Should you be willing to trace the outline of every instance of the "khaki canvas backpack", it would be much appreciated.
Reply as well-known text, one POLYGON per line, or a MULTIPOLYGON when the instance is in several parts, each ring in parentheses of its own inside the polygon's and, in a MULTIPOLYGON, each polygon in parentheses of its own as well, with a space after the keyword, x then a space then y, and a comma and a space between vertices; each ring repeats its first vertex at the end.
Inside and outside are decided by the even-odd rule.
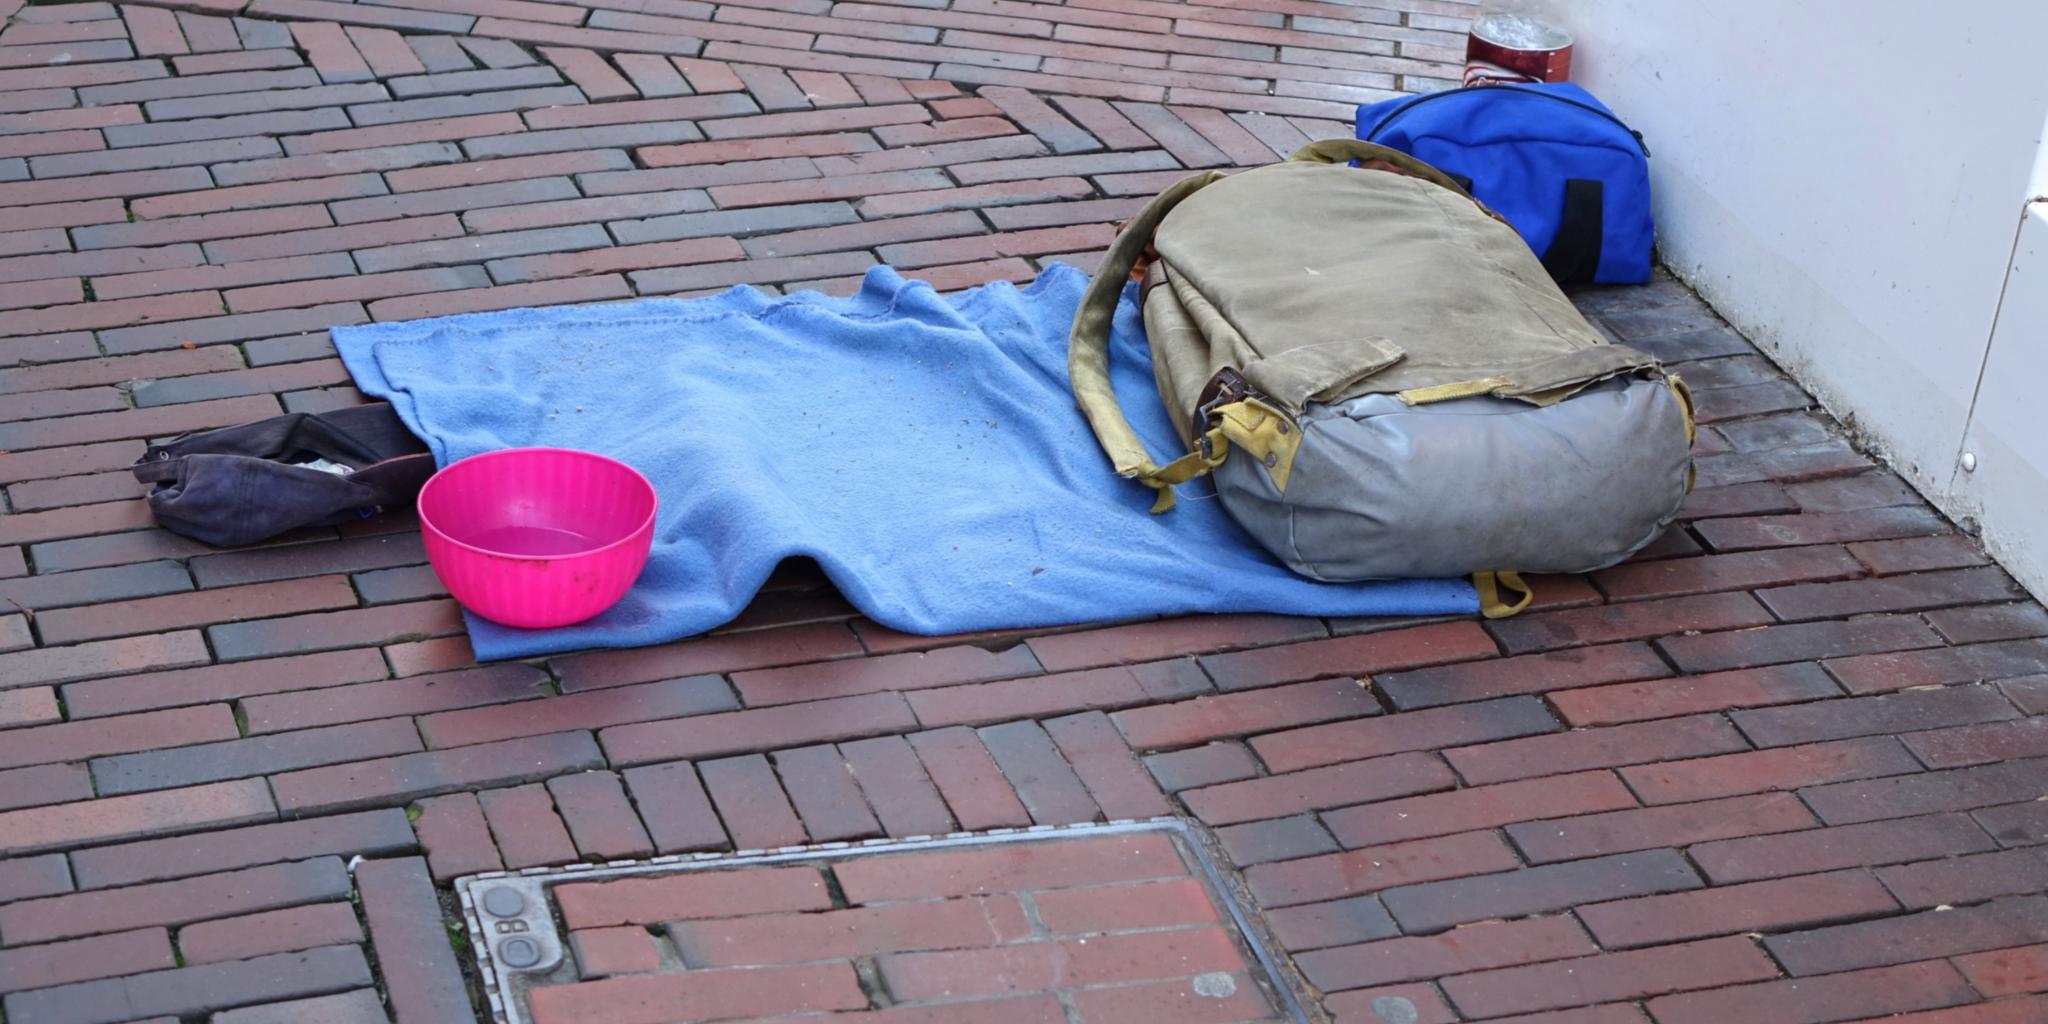
POLYGON ((1520 572, 1579 573, 1616 564, 1654 540, 1674 517, 1691 483, 1692 408, 1684 386, 1644 352, 1609 342, 1572 305, 1519 235, 1436 169, 1399 152, 1352 139, 1312 143, 1288 161, 1229 175, 1213 171, 1186 178, 1157 197, 1119 234, 1082 301, 1071 332, 1069 371, 1078 402, 1118 473, 1158 491, 1155 513, 1173 508, 1173 486, 1212 472, 1219 500, 1248 532, 1295 572, 1328 581, 1473 575, 1487 616, 1511 615, 1530 600, 1520 572), (1141 279, 1141 308, 1159 392, 1190 451, 1162 465, 1154 462, 1116 404, 1106 364, 1110 326, 1124 284, 1141 279))

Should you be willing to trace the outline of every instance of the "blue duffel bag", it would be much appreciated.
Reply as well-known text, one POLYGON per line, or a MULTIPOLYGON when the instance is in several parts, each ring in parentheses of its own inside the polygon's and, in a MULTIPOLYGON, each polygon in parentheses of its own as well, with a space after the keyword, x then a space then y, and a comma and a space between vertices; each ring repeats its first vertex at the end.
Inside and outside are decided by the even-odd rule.
POLYGON ((1588 92, 1570 83, 1528 83, 1470 87, 1361 105, 1357 114, 1356 137, 1411 154, 1446 173, 1516 228, 1559 283, 1644 283, 1650 276, 1653 234, 1646 146, 1640 137, 1588 92))

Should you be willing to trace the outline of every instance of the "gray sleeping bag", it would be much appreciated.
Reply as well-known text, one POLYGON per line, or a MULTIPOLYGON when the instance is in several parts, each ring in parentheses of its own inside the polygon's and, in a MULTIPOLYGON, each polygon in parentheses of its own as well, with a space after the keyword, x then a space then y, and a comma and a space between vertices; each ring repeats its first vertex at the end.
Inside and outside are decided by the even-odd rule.
POLYGON ((1610 343, 1577 312, 1518 234, 1439 172, 1404 154, 1349 139, 1312 144, 1291 161, 1226 177, 1216 171, 1186 179, 1157 198, 1121 234, 1078 311, 1070 344, 1070 371, 1077 398, 1118 472, 1158 491, 1155 512, 1171 509, 1173 486, 1210 471, 1225 509, 1278 558, 1303 575, 1331 581, 1474 574, 1488 616, 1512 614, 1529 600, 1519 572, 1584 572, 1618 563, 1655 539, 1676 514, 1691 481, 1692 409, 1683 385, 1643 352, 1610 343), (1118 409, 1105 372, 1108 323, 1123 283, 1142 280, 1144 321, 1160 388, 1190 452, 1161 466, 1153 462, 1118 409), (1499 598, 1502 585, 1522 593, 1518 603, 1499 598))

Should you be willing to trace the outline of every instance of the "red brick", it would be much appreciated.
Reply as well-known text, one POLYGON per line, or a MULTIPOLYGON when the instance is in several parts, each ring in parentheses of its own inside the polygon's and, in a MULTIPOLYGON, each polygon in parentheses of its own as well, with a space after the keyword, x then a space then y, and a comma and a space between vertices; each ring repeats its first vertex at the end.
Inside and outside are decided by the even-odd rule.
POLYGON ((726 847, 728 843, 722 826, 694 770, 687 762, 635 768, 625 771, 623 777, 658 852, 665 854, 726 847))
POLYGON ((281 808, 300 814, 394 803, 462 789, 507 784, 598 767, 603 760, 588 733, 568 732, 441 751, 435 751, 272 775, 270 782, 281 808))
POLYGON ((1051 720, 1043 725, 1107 818, 1147 818, 1171 813, 1171 808, 1144 772, 1105 715, 1098 712, 1051 720))
POLYGON ((1996 566, 1940 572, 1928 572, 1882 578, 1797 586, 1762 591, 1757 595, 1778 617, 1787 621, 1822 618, 1838 618, 1874 612, 1906 611, 1972 603, 2010 600, 2023 596, 2023 591, 1996 566))
POLYGON ((1201 697, 1192 701, 1122 710, 1110 716, 1134 749, 1160 749, 1186 746, 1221 738, 1332 720, 1379 714, 1379 708, 1364 682, 1341 678, 1244 692, 1201 697))
POLYGON ((355 605, 355 594, 344 577, 323 577, 281 584, 268 584, 213 590, 46 612, 38 620, 46 643, 66 643, 124 634, 159 631, 266 616, 355 605))
POLYGON ((548 789, 534 784, 477 793, 478 800, 508 868, 517 869, 542 865, 571 863, 579 858, 577 849, 556 813, 548 789))
MULTIPOLYGON (((72 473, 99 470, 125 469, 143 453, 144 447, 140 441, 117 441, 99 444, 47 449, 35 452, 14 452, 0 459, 0 484, 62 476, 72 473)), ((26 376, 35 372, 33 366, 4 372, 26 376)), ((10 382, 23 378, 5 375, 10 382)))
POLYGON ((773 749, 815 742, 837 741, 900 731, 914 727, 914 719, 899 693, 872 693, 782 707, 760 708, 667 721, 612 726, 601 731, 600 738, 615 766, 671 759, 705 757, 750 750, 773 749))
POLYGON ((2015 718, 2019 714, 1995 686, 1967 685, 1914 690, 1790 707, 1738 712, 1732 716, 1738 726, 1759 746, 1774 746, 1863 735, 1907 732, 2015 718))
POLYGON ((386 642, 405 637, 451 633, 461 629, 459 610, 453 601, 435 600, 214 626, 207 630, 215 651, 223 660, 296 653, 386 642))
POLYGON ((706 637, 665 645, 630 650, 587 653, 551 660, 550 664, 566 692, 615 686, 708 673, 730 672, 776 665, 795 664, 862 654, 860 643, 843 625, 832 623, 734 635, 706 637))
POLYGON ((1897 690, 1909 687, 1983 681, 2035 674, 2048 659, 2048 639, 2028 639, 1957 647, 1834 658, 1826 663, 1827 670, 1853 694, 1897 690))
POLYGON ((1639 639, 1692 631, 1702 632, 1765 625, 1774 620, 1749 594, 1710 594, 1518 616, 1487 624, 1510 653, 1639 639))
POLYGON ((913 734, 906 737, 963 829, 974 830, 993 827, 1011 827, 1031 824, 1031 818, 974 730, 955 727, 913 734))
POLYGON ((1059 842, 994 846, 977 849, 896 854, 860 859, 840 865, 835 871, 849 901, 860 905, 888 901, 964 896, 1032 889, 1065 888, 1185 876, 1187 871, 1169 840, 1152 833, 1059 842))
POLYGON ((1946 533, 1952 528, 1935 512, 1922 506, 1894 506, 1853 511, 1808 513, 1800 515, 1718 519, 1701 522, 1695 527, 1702 539, 1718 551, 1876 540, 1946 533))
POLYGON ((1905 738, 1906 745, 1930 768, 1945 768, 2048 755, 2048 718, 2026 718, 2013 721, 1982 725, 1969 725, 1920 733, 1905 738))
MULTIPOLYGON (((635 150, 645 167, 656 168, 784 158, 840 155, 873 151, 877 148, 872 139, 861 133, 762 138, 641 147, 635 150)), ((600 112, 628 104, 606 104, 594 109, 600 112)))
MULTIPOLYGON (((1399 927, 1372 896, 1360 896, 1326 902, 1273 910, 1265 914, 1267 925, 1274 939, 1291 952, 1322 949, 1389 938, 1399 934, 1399 927)), ((1333 981, 1319 986, 1327 989, 1343 986, 1333 981)))
POLYGON ((469 793, 454 793, 422 800, 416 806, 418 815, 413 824, 435 880, 441 882, 462 875, 501 869, 503 865, 477 797, 469 793))
MULTIPOLYGON (((212 1010, 369 986, 374 981, 359 947, 333 946, 291 954, 277 954, 252 960, 186 967, 148 974, 141 979, 118 978, 17 994, 10 999, 10 1008, 20 1016, 56 1021, 132 1019, 137 1014, 147 1015, 149 1024, 173 1021, 179 1013, 203 1016, 212 1010)), ((244 1016, 223 1014, 223 1021, 244 1016)))
POLYGON ((1445 1024, 1459 1019, 1433 987, 1424 983, 1339 993, 1324 999, 1325 1008, 1335 1015, 1336 1024, 1383 1024, 1387 1014, 1394 1014, 1396 1020, 1411 1020, 1416 1024, 1445 1024))
POLYGON ((1576 726, 1606 725, 1714 711, 1798 702, 1840 695, 1840 690, 1816 664, 1792 664, 1551 692, 1546 696, 1568 722, 1576 726))
POLYGON ((1405 885, 1511 869, 1519 864, 1513 853, 1495 833, 1474 832, 1451 836, 1397 843, 1250 867, 1244 875, 1260 905, 1268 909, 1345 897, 1405 885))
POLYGON ((767 849, 803 844, 809 836, 765 757, 754 754, 702 762, 697 766, 705 787, 715 804, 735 845, 743 849, 767 849))
POLYGON ((568 153, 551 153, 491 160, 404 168, 388 172, 384 177, 394 192, 409 192, 532 178, 622 170, 631 166, 631 159, 617 149, 568 153))
POLYGON ((1030 937, 1032 929, 1015 897, 1003 896, 824 911, 820 913, 770 915, 735 919, 676 922, 668 930, 686 964, 694 968, 755 965, 837 959, 905 951, 942 950, 996 945, 1030 937))
POLYGON ((36 857, 14 857, 0 861, 0 903, 71 891, 74 887, 64 854, 54 853, 36 857))
POLYGON ((466 636, 451 637, 389 645, 383 649, 392 669, 392 674, 402 677, 471 666, 476 663, 466 636))
POLYGON ((1141 929, 1215 924, 1221 921, 1204 888, 1193 879, 1172 879, 1114 885, 1064 889, 1035 893, 1032 898, 1040 920, 1052 934, 1066 936, 1141 929))
POLYGON ((84 765, 76 763, 59 763, 0 771, 0 809, 12 809, 90 799, 94 794, 93 783, 84 765))
POLYGON ((1610 902, 1577 908, 1578 915, 1604 947, 1611 949, 1650 945, 1723 934, 1775 931, 1886 914, 1898 910, 1898 903, 1865 871, 1842 871, 1826 874, 1721 887, 1699 891, 1610 902))
POLYGON ((1443 988, 1460 1011, 1470 1016, 1488 1016, 1631 999, 1690 989, 1708 988, 1775 977, 1776 967, 1748 938, 1730 937, 1648 950, 1603 954, 1581 959, 1499 969, 1445 980, 1443 988))
POLYGON ((374 650, 354 650, 218 665, 72 684, 64 688, 67 707, 74 718, 133 712, 153 707, 228 700, 287 689, 331 686, 382 679, 388 671, 374 650))
POLYGON ((1163 790, 1169 793, 1224 782, 1235 781, 1252 777, 1259 773, 1259 763, 1242 743, 1225 741, 1182 750, 1145 756, 1143 761, 1147 769, 1163 790))
POLYGON ((583 929, 571 933, 570 938, 579 978, 587 979, 620 974, 649 972, 661 968, 661 955, 649 933, 645 928, 622 926, 606 928, 583 929))
MULTIPOLYGON (((420 718, 420 731, 432 747, 450 747, 560 731, 567 728, 597 728, 629 722, 661 719, 734 709, 736 705, 723 681, 713 676, 698 676, 637 686, 563 695, 535 704, 487 706, 430 714, 420 718)), ((373 704, 380 713, 389 713, 382 697, 373 704)), ((390 684, 376 688, 379 694, 393 690, 390 684)), ((425 679, 422 685, 433 686, 435 680, 425 679)))
POLYGON ((1877 869, 1877 875, 1904 905, 1913 909, 1975 902, 1996 896, 2034 893, 2048 887, 2048 849, 2033 847, 1955 857, 1877 869))
POLYGON ((695 1019, 723 1019, 802 1012, 865 1008, 869 1002, 848 962, 835 962, 815 965, 750 968, 738 970, 628 976, 536 989, 531 997, 534 1024, 642 1024, 679 1015, 695 1019), (651 1007, 659 1007, 658 1016, 648 1015, 651 1007))
POLYGON ((1941 640, 1916 616, 1874 616, 1857 619, 1788 624, 1722 633, 1659 639, 1656 643, 1684 672, 1695 673, 1819 658, 1832 658, 1937 646, 1941 640))
POLYGON ((379 959, 381 982, 394 1020, 462 1020, 472 1012, 468 991, 439 911, 438 899, 423 862, 417 857, 363 862, 354 869, 362 912, 379 959))
POLYGON ((1637 807, 1634 797, 1611 772, 1599 771, 1459 789, 1444 793, 1380 802, 1328 812, 1323 817, 1340 842, 1349 847, 1498 827, 1512 823, 1637 807))
POLYGON ((1801 794, 1821 817, 1835 825, 1949 810, 1959 810, 2035 799, 2042 767, 2048 762, 2034 759, 1865 781, 1839 783, 1806 789, 1801 794))
POLYGON ((347 896, 352 886, 339 858, 325 857, 138 886, 61 895, 0 906, 0 929, 10 945, 67 938, 126 929, 193 922, 347 896))
POLYGON ((1282 775, 1206 787, 1181 793, 1181 799, 1190 811, 1212 826, 1277 817, 1309 810, 1320 810, 1451 788, 1455 783, 1451 774, 1435 756, 1417 752, 1347 763, 1282 775))
POLYGON ((813 841, 825 842, 874 837, 881 835, 881 826, 869 809, 838 750, 830 745, 818 745, 779 752, 774 755, 774 764, 788 798, 803 822, 803 829, 813 841))
POLYGON ((159 970, 177 966, 167 933, 161 928, 151 928, 23 948, 0 950, 0 994, 75 982, 159 970))
POLYGON ((251 958, 272 953, 359 942, 364 938, 354 910, 347 902, 334 902, 234 917, 185 926, 178 934, 178 949, 185 963, 194 964, 251 958))
POLYGON ((1879 865, 1991 850, 1996 845, 1961 814, 1937 814, 1928 816, 1812 830, 1781 835, 1738 838, 1701 844, 1690 851, 1696 863, 1717 884, 1775 877, 1854 866, 1879 865))
POLYGON ((1774 956, 1793 977, 1828 974, 2041 942, 2048 934, 2048 897, 2031 896, 2001 900, 1970 907, 1947 909, 1775 935, 1763 940, 1774 956))
POLYGON ((1039 824, 1069 824, 1096 820, 1100 811, 1077 773, 1038 724, 1027 720, 981 728, 978 732, 985 746, 1033 820, 1039 824))
POLYGON ((1568 915, 1474 925, 1436 936, 1398 938, 1300 954, 1295 960, 1311 983, 1326 992, 1411 981, 1587 955, 1597 950, 1568 915))
POLYGON ((1055 942, 1026 943, 981 950, 888 954, 880 958, 881 975, 893 996, 906 1001, 1031 992, 1059 985, 1089 986, 1109 982, 1145 980, 1241 969, 1242 961, 1227 933, 1219 927, 1122 934, 1055 942))
POLYGON ((1615 811, 1556 820, 1519 823, 1507 826, 1507 832, 1531 863, 1541 863, 1664 847, 1680 847, 1721 838, 1756 836, 1796 830, 1820 824, 1794 794, 1772 793, 1733 797, 1699 803, 1615 811))
POLYGON ((397 33, 384 29, 349 26, 345 29, 350 42, 366 61, 375 77, 386 78, 400 75, 425 73, 427 69, 397 33))
POLYGON ((8 731, 4 750, 0 750, 0 768, 64 761, 75 761, 110 754, 239 737, 231 710, 225 705, 214 705, 40 726, 8 731))
POLYGON ((141 409, 66 418, 56 421, 0 424, 0 447, 15 450, 135 438, 156 437, 237 424, 277 414, 279 406, 271 396, 255 396, 152 409, 141 409))
POLYGON ((1924 618, 1952 644, 1961 645, 2048 635, 2048 611, 2030 601, 2010 604, 1936 610, 1925 613, 1924 618))
POLYGON ((1187 654, 1199 654, 1323 637, 1327 633, 1318 620, 1264 615, 1196 616, 1031 638, 1026 643, 1050 672, 1104 665, 1156 660, 1187 654))
POLYGON ((1112 708, 1188 696, 1208 688, 1208 680, 1191 659, 1134 666, 1121 666, 990 683, 948 687, 909 693, 908 698, 920 721, 927 726, 982 723, 1094 708, 1112 708))
POLYGON ((1399 708, 1405 710, 1521 693, 1533 693, 1580 684, 1623 682, 1670 675, 1670 669, 1646 644, 1632 643, 1527 655, 1470 664, 1424 669, 1381 676, 1377 684, 1399 708))
POLYGON ((1460 748, 1445 754, 1467 783, 1476 784, 1671 758, 1719 753, 1748 748, 1738 733, 1717 715, 1573 731, 1460 748))
POLYGON ((1380 899, 1408 933, 1433 932, 1457 925, 1497 918, 1510 918, 1566 908, 1583 903, 1700 888, 1703 884, 1684 859, 1674 852, 1661 850, 1610 856, 1471 877, 1403 886, 1384 891, 1380 899))
POLYGON ((915 750, 901 737, 879 737, 842 744, 839 749, 885 832, 892 836, 935 835, 949 832, 956 825, 941 795, 918 761, 915 750))
POLYGON ((2037 945, 1957 957, 1953 961, 1975 988, 1989 998, 2048 990, 2048 946, 2037 945))
POLYGON ((752 868, 561 884, 554 889, 563 917, 572 929, 830 909, 832 902, 821 874, 811 867, 752 868))
POLYGON ((324 855, 371 855, 409 850, 414 840, 403 811, 392 809, 237 828, 216 829, 203 835, 151 840, 73 851, 71 858, 80 886, 90 889, 152 881, 324 855))
POLYGON ((1621 770, 1622 776, 1647 804, 1675 803, 1914 772, 1921 768, 1910 753, 1892 737, 1871 737, 1628 767, 1621 770))
POLYGON ((967 187, 947 187, 924 191, 900 192, 861 199, 856 205, 863 217, 881 218, 1049 200, 1083 198, 1095 191, 1084 179, 1076 177, 1053 177, 1043 179, 1001 182, 967 187))
POLYGON ((1840 547, 1822 546, 1633 563, 1596 573, 1593 577, 1596 584, 1613 598, 1627 600, 1754 588, 1767 585, 1842 579, 1860 575, 1862 567, 1840 547))
MULTIPOLYGON (((21 544, 145 527, 153 524, 147 506, 137 501, 121 501, 50 512, 13 514, 0 521, 0 544, 21 544)), ((27 396, 31 401, 38 396, 27 396)))
POLYGON ((1975 540, 1962 534, 1941 535, 1848 544, 1848 551, 1878 575, 1946 569, 1955 569, 1986 564, 1989 559, 1975 540))
POLYGON ((63 718, 58 708, 55 689, 50 686, 0 691, 0 728, 36 725, 59 721, 63 718))
POLYGON ((650 856, 654 851, 653 845, 623 789, 617 776, 610 773, 591 772, 564 776, 549 780, 547 787, 554 798, 556 809, 574 840, 577 848, 585 857, 605 860, 650 856))
MULTIPOLYGON (((545 676, 526 665, 502 664, 440 674, 250 697, 241 702, 248 732, 252 735, 455 708, 537 699, 547 695, 545 676)), ((515 736, 539 734, 516 731, 515 736)))
POLYGON ((1475 623, 1458 622, 1203 657, 1202 664, 1223 690, 1337 675, 1360 675, 1489 656, 1498 651, 1493 642, 1475 623))
POLYGON ((1411 712, 1396 716, 1347 721, 1254 737, 1251 745, 1274 771, 1289 771, 1400 751, 1437 749, 1469 743, 1553 731, 1557 726, 1539 701, 1532 697, 1515 697, 1480 703, 1411 712))
POLYGON ((195 558, 190 562, 194 576, 203 588, 237 584, 425 563, 426 559, 418 535, 408 532, 395 535, 376 535, 346 538, 333 544, 296 544, 229 552, 195 558))

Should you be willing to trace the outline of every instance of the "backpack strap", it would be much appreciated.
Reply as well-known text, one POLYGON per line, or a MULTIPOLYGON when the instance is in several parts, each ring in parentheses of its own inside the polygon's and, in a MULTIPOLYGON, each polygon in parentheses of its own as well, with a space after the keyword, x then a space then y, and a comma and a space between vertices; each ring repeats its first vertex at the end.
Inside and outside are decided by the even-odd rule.
MULTIPOLYGON (((1079 406, 1117 472, 1159 492, 1151 511, 1161 514, 1174 506, 1173 486, 1206 473, 1222 462, 1227 452, 1226 433, 1262 456, 1272 455, 1271 466, 1288 460, 1299 439, 1282 412, 1252 395, 1233 415, 1218 407, 1212 428, 1198 435, 1195 450, 1163 466, 1154 462, 1122 411, 1112 388, 1108 366, 1108 346, 1113 318, 1127 280, 1167 214, 1191 194, 1223 177, 1223 172, 1211 171, 1184 178, 1153 199, 1118 235, 1081 300, 1069 337, 1069 376, 1079 406)), ((1289 160, 1330 164, 1354 161, 1373 168, 1407 174, 1467 195, 1454 180, 1420 160, 1384 146, 1351 139, 1330 139, 1312 143, 1295 153, 1289 160)))
POLYGON ((1080 408, 1119 476, 1134 479, 1159 492, 1152 511, 1163 512, 1173 508, 1173 485, 1201 474, 1208 467, 1190 463, 1200 453, 1191 453, 1164 467, 1155 464, 1118 404, 1108 372, 1108 345, 1113 318, 1127 280, 1164 216, 1189 195, 1223 176, 1221 172, 1211 171, 1183 179, 1160 194, 1123 228, 1108 252, 1080 302, 1070 334, 1069 375, 1080 408))

